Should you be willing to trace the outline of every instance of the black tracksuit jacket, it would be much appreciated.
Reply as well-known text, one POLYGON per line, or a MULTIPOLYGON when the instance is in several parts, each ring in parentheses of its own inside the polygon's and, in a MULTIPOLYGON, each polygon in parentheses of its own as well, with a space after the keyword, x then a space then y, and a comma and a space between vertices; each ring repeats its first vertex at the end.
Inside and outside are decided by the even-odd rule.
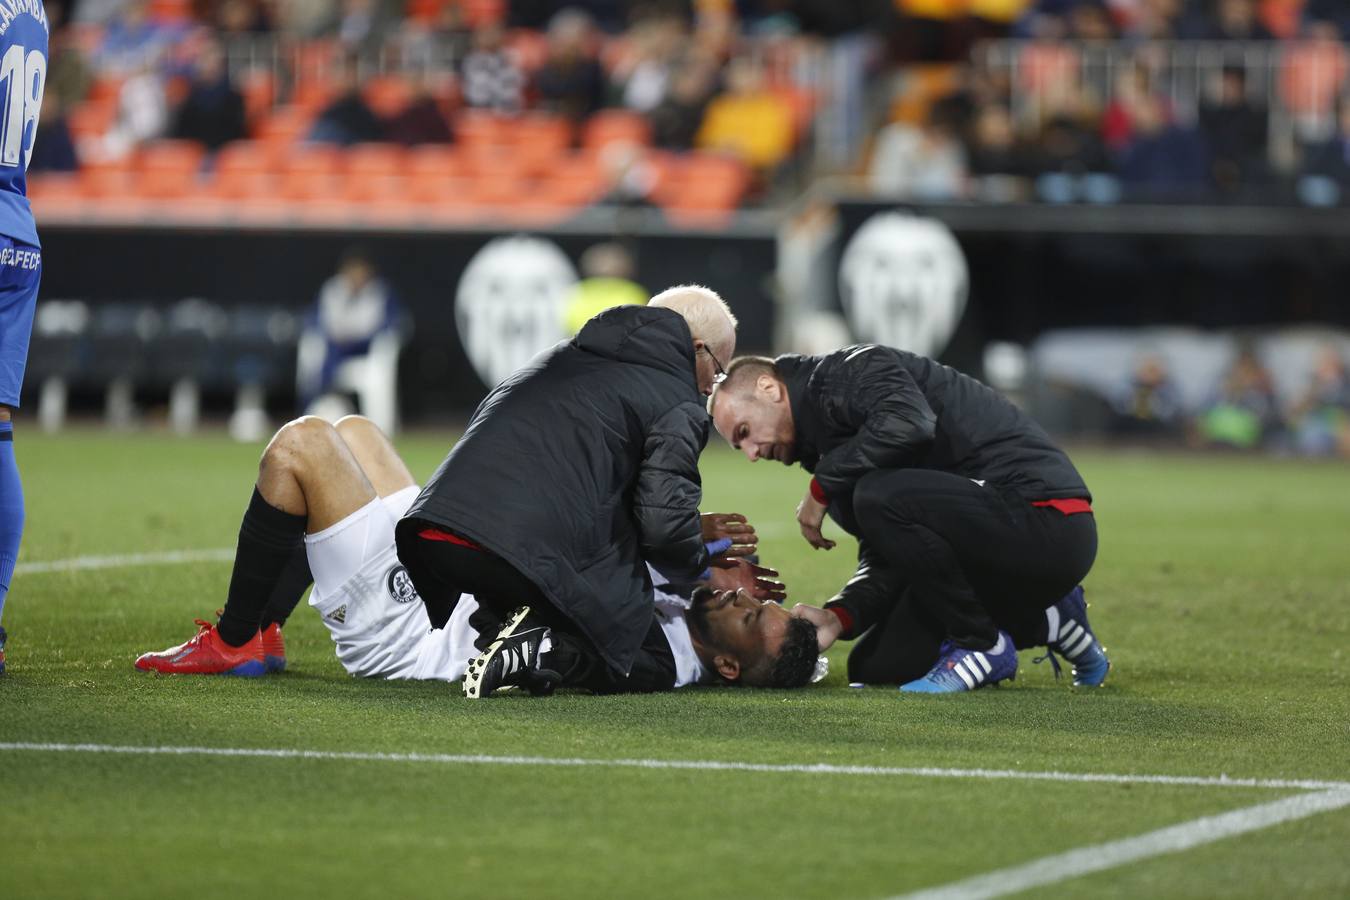
MULTIPOLYGON (((1040 426, 1000 394, 975 379, 925 357, 878 345, 857 345, 820 356, 783 355, 776 360, 777 372, 786 384, 793 417, 798 461, 814 478, 829 499, 829 515, 847 532, 861 538, 852 513, 854 487, 863 476, 876 469, 915 468, 947 472, 1012 490, 1029 501, 1071 498, 1091 499, 1086 485, 1069 459, 1040 426)), ((885 579, 853 578, 827 606, 844 606, 855 624, 851 638, 871 624, 895 602, 885 591, 885 579)), ((876 564, 864 539, 860 541, 859 575, 876 564)))
POLYGON ((608 310, 591 319, 574 339, 548 351, 494 389, 476 409, 466 432, 435 473, 398 526, 401 545, 420 521, 445 528, 494 552, 531 580, 555 606, 579 627, 609 665, 626 674, 653 620, 653 596, 646 561, 675 581, 695 581, 710 562, 701 538, 699 511, 701 485, 697 463, 708 436, 709 420, 697 384, 691 334, 683 318, 667 309, 627 306, 608 310))

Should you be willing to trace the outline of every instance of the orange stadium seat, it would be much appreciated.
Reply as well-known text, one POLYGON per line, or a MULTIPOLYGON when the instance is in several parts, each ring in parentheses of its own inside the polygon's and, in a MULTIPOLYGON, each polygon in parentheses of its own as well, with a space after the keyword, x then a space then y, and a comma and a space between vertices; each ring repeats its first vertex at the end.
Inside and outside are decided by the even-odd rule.
POLYGON ((342 196, 343 180, 332 171, 302 169, 284 171, 277 182, 277 196, 287 200, 303 202, 310 201, 327 201, 342 196))
POLYGON ((255 137, 269 146, 273 152, 279 152, 300 140, 308 133, 313 121, 313 114, 306 110, 292 106, 285 106, 274 109, 258 126, 255 137))
POLYGON ((344 158, 344 151, 337 147, 323 144, 304 144, 294 148, 280 159, 280 168, 283 174, 315 172, 334 176, 340 172, 344 158))
POLYGON ((388 175, 403 175, 407 171, 408 153, 402 147, 390 144, 370 143, 354 145, 347 150, 345 156, 345 168, 350 178, 375 178, 388 175))
POLYGON ((159 199, 183 198, 198 188, 200 170, 205 153, 201 145, 190 141, 161 141, 144 146, 137 155, 136 166, 138 171, 137 188, 144 196, 159 199))
POLYGON ((73 107, 67 115, 67 126, 72 138, 76 141, 101 136, 107 132, 116 118, 117 112, 116 99, 109 101, 104 100, 84 102, 73 107))
POLYGON ((459 115, 453 125, 457 142, 466 147, 501 145, 510 143, 509 133, 510 120, 503 116, 476 110, 466 110, 459 115))
POLYGON ((258 142, 248 141, 238 141, 227 145, 218 152, 215 161, 212 189, 216 195, 224 198, 245 199, 272 197, 276 195, 276 180, 274 176, 275 160, 268 147, 258 142))
POLYGON ((271 74, 260 69, 253 69, 242 74, 237 80, 237 86, 243 96, 247 122, 254 123, 262 121, 271 111, 275 98, 275 82, 271 74))
POLYGON ((572 140, 572 130, 570 122, 559 116, 537 114, 523 117, 513 126, 511 134, 515 157, 521 166, 531 172, 541 172, 567 152, 572 140))
POLYGON ((749 183, 749 175, 743 163, 728 158, 704 154, 692 154, 675 165, 667 179, 660 184, 656 192, 656 199, 674 221, 686 221, 721 218, 737 209, 749 183))
POLYGON ((460 152, 453 147, 432 145, 412 148, 407 154, 407 172, 417 180, 459 176, 464 173, 465 167, 460 152))
POLYGON ((650 125, 646 118, 637 113, 623 110, 604 110, 591 116, 583 126, 583 146, 589 149, 600 149, 612 143, 629 143, 644 146, 649 145, 651 140, 650 125))
POLYGON ((182 22, 192 18, 192 0, 150 0, 147 11, 150 19, 161 22, 182 22))
POLYGON ((333 80, 311 77, 298 82, 295 86, 291 96, 291 104, 311 114, 318 114, 336 95, 338 88, 333 80))

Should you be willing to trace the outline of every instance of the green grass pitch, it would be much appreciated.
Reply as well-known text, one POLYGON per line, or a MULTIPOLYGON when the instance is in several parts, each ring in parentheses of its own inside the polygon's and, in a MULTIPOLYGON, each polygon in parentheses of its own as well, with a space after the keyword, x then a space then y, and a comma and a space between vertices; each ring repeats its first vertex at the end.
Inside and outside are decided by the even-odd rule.
MULTIPOLYGON (((1015 684, 960 697, 918 697, 846 687, 841 646, 827 682, 795 693, 699 688, 662 696, 515 698, 470 703, 445 684, 359 682, 342 673, 318 617, 302 606, 287 629, 291 671, 261 680, 150 677, 131 668, 136 654, 181 641, 222 603, 230 566, 225 561, 19 573, 5 609, 11 673, 0 681, 0 743, 48 743, 909 767, 1350 780, 1350 468, 1266 460, 1080 452, 1076 457, 1096 496, 1102 551, 1087 584, 1094 622, 1117 667, 1103 690, 1075 692, 1024 653, 1015 684)), ((1293 795, 1288 789, 795 772, 516 765, 289 757, 158 756, 0 749, 0 898, 45 898, 738 897, 885 898, 1293 795)), ((29 507, 22 562, 232 547, 260 448, 213 437, 115 436, 79 431, 48 439, 22 428, 17 446, 29 507)), ((1071 897, 1350 897, 1350 807, 1038 888, 1071 897)), ((762 531, 764 559, 784 572, 792 601, 823 602, 852 570, 851 544, 817 553, 798 537, 791 514, 806 484, 803 473, 766 463, 751 467, 719 445, 704 455, 705 509, 745 511, 762 531)), ((417 476, 428 476, 449 445, 448 435, 420 434, 398 441, 417 476)))

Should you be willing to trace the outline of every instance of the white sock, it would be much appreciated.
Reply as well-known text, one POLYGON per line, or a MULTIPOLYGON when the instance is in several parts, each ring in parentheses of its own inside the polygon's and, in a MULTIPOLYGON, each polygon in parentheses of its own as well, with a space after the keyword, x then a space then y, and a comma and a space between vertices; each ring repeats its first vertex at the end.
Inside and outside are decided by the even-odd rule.
POLYGON ((998 639, 995 645, 985 652, 991 655, 997 655, 1003 653, 1006 647, 1006 642, 1003 633, 1000 631, 998 639))
POLYGON ((542 655, 549 652, 553 649, 553 643, 551 639, 551 634, 546 633, 540 640, 539 653, 542 657, 542 655))
POLYGON ((1061 624, 1060 617, 1057 607, 1051 606, 1045 610, 1048 630, 1046 644, 1054 644, 1058 639, 1061 624))

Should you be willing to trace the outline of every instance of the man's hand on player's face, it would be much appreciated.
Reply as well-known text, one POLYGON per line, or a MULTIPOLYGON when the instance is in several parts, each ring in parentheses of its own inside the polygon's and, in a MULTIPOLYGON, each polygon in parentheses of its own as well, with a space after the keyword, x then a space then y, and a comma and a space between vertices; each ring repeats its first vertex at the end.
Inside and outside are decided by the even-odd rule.
POLYGON ((816 625, 819 651, 823 653, 836 641, 842 630, 842 623, 838 616, 824 608, 799 603, 794 606, 790 612, 791 617, 804 619, 816 625))
POLYGON ((703 542, 708 543, 723 538, 732 540, 732 547, 723 555, 729 557, 739 557, 750 556, 757 552, 758 539, 754 529, 741 514, 712 513, 701 516, 703 542))
POLYGON ((711 574, 710 584, 715 591, 732 591, 743 589, 756 600, 765 601, 782 602, 786 597, 785 585, 779 580, 779 573, 775 570, 750 563, 744 560, 736 560, 728 567, 713 566, 711 574))

